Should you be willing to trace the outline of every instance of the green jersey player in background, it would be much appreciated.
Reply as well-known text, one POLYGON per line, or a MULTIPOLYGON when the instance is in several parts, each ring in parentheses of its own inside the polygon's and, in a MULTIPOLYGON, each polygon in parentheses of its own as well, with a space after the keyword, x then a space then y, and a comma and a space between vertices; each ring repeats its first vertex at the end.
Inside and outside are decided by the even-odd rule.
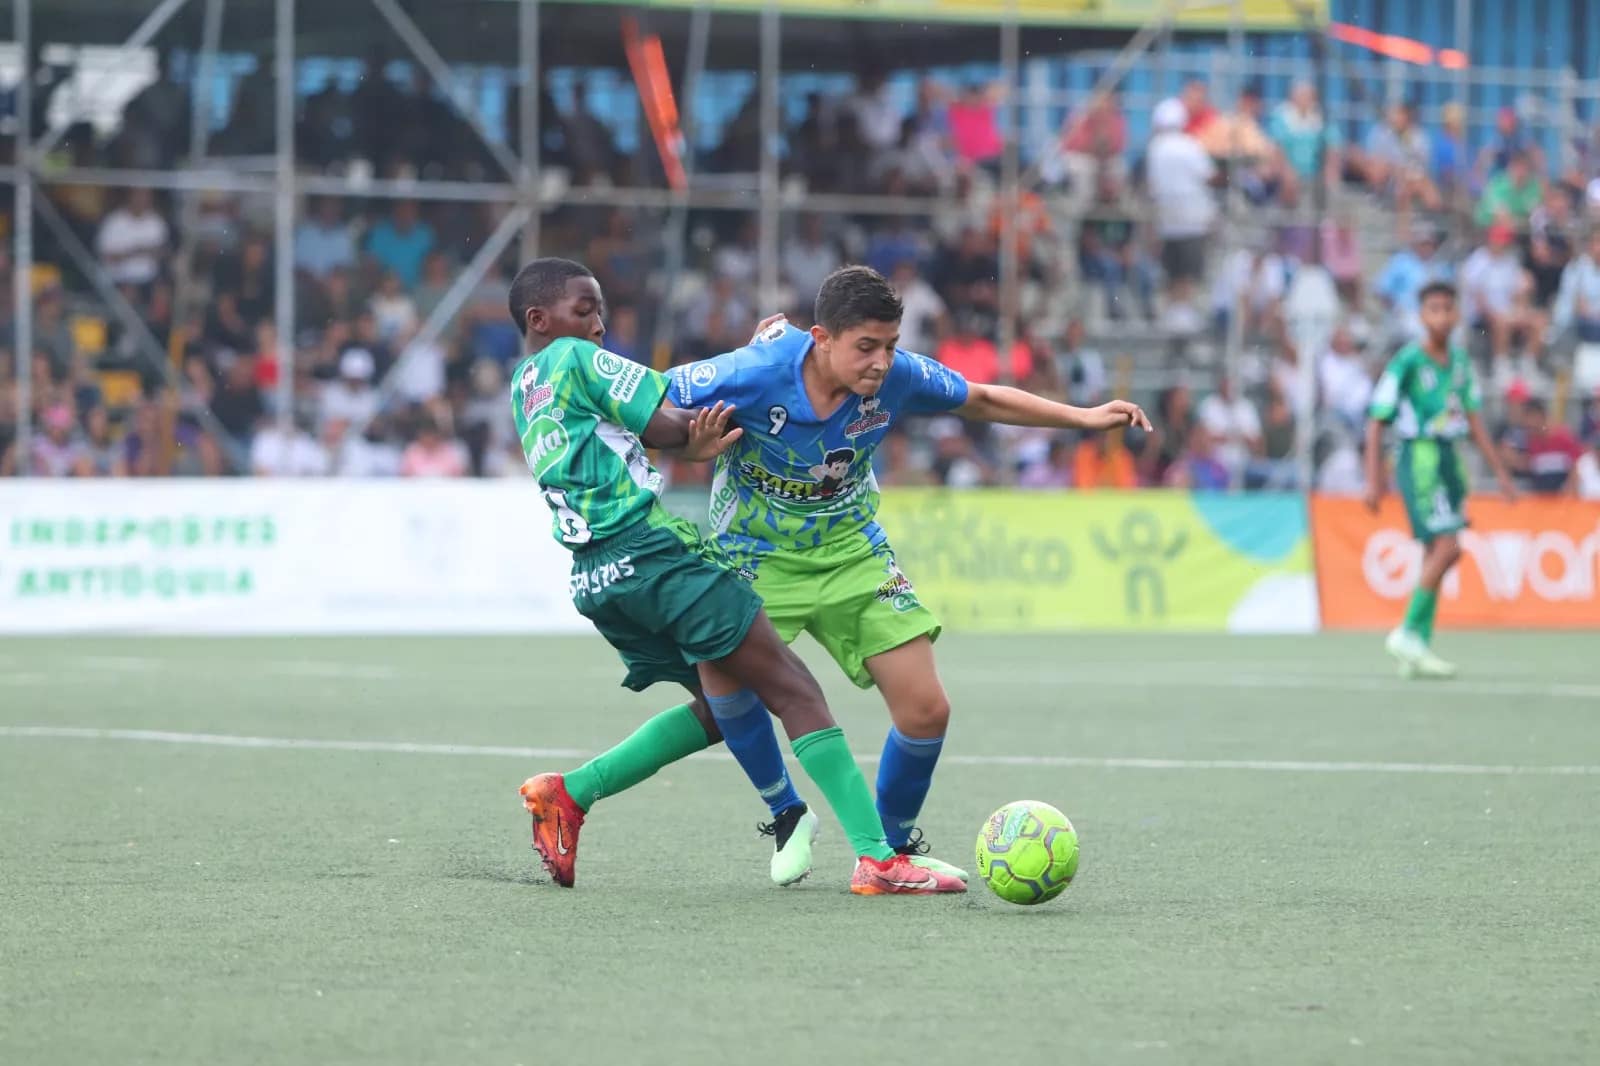
POLYGON ((903 306, 887 280, 868 267, 854 266, 835 271, 820 287, 809 332, 780 322, 762 331, 747 348, 672 371, 674 397, 683 407, 728 403, 743 434, 719 457, 710 516, 721 547, 753 584, 785 643, 809 631, 856 685, 880 689, 892 720, 877 771, 877 805, 889 845, 928 869, 965 879, 965 872, 926 856, 927 846, 916 826, 946 734, 951 706, 937 672, 932 648, 941 623, 919 599, 876 518, 880 495, 872 467, 873 454, 890 429, 908 416, 946 412, 975 421, 1069 430, 1107 430, 1132 425, 1151 428, 1141 408, 1123 400, 1084 410, 1009 387, 972 383, 931 358, 897 349, 903 306))
POLYGON ((1385 644, 1405 677, 1446 678, 1454 676, 1457 668, 1432 652, 1432 640, 1439 590, 1446 575, 1461 557, 1458 533, 1467 525, 1464 507, 1469 485, 1457 443, 1469 434, 1489 464, 1507 498, 1516 499, 1513 484, 1485 430, 1481 415, 1482 397, 1468 353, 1449 339, 1459 320, 1457 292, 1449 283, 1433 282, 1419 293, 1420 316, 1427 336, 1400 349, 1389 362, 1374 389, 1366 435, 1367 506, 1376 514, 1384 494, 1383 429, 1392 422, 1399 440, 1394 463, 1395 481, 1413 532, 1425 550, 1420 578, 1401 625, 1390 633, 1385 644))
POLYGON ((666 376, 603 349, 603 296, 588 269, 570 260, 545 258, 524 267, 510 287, 509 306, 529 353, 512 374, 511 408, 525 457, 552 513, 552 534, 573 556, 569 590, 577 608, 619 653, 627 669, 624 685, 637 691, 663 680, 688 687, 692 700, 658 714, 622 743, 571 772, 531 777, 519 790, 533 821, 533 843, 557 884, 572 887, 580 828, 596 800, 635 785, 663 766, 723 740, 772 810, 785 812, 794 829, 774 855, 774 875, 791 884, 809 873, 816 818, 798 798, 786 770, 767 710, 782 720, 798 760, 833 808, 859 857, 850 887, 856 894, 924 894, 964 891, 962 880, 919 868, 888 846, 869 790, 813 676, 778 636, 755 593, 692 525, 668 513, 658 500, 662 482, 643 447, 685 447, 691 458, 707 458, 737 441, 740 431, 724 434, 726 408, 693 414, 670 403, 666 376))

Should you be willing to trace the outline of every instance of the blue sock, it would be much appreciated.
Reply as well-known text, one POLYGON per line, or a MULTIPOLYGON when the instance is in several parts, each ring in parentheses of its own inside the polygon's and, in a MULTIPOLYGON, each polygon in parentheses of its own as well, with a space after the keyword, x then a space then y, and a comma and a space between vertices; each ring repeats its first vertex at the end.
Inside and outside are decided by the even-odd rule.
POLYGON ((791 781, 767 709, 753 691, 743 690, 729 696, 707 696, 707 702, 728 748, 768 806, 773 815, 802 802, 791 781))
POLYGON ((891 726, 880 760, 876 786, 878 809, 889 846, 897 849, 905 846, 931 784, 931 779, 944 741, 944 737, 928 738, 909 738, 891 726))

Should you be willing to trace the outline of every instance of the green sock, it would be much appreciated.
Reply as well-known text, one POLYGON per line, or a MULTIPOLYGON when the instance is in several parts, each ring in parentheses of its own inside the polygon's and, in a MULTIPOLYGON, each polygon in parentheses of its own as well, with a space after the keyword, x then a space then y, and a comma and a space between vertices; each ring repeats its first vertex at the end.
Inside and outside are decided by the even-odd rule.
POLYGON ((1437 592, 1419 586, 1413 593, 1405 617, 1404 628, 1422 637, 1425 643, 1431 644, 1438 596, 1437 592))
POLYGON ((792 749, 807 774, 816 784, 843 827, 857 855, 882 860, 892 857, 894 853, 886 841, 881 820, 866 782, 850 751, 840 728, 831 727, 808 734, 793 741, 792 749))
POLYGON ((656 714, 620 743, 564 776, 564 782, 569 794, 586 813, 599 798, 617 794, 642 782, 667 765, 707 748, 710 744, 705 730, 688 705, 680 705, 656 714))

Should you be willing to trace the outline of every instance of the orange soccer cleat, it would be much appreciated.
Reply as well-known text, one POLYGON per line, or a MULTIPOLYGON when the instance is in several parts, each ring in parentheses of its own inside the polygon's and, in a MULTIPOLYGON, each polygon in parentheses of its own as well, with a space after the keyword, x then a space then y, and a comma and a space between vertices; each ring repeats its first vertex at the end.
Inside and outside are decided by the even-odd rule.
POLYGON ((545 773, 530 778, 519 788, 525 807, 532 817, 532 844, 539 854, 545 868, 558 885, 571 888, 574 884, 577 845, 585 814, 568 793, 561 773, 545 773))
POLYGON ((910 894, 922 895, 966 892, 967 886, 961 879, 934 869, 923 868, 914 864, 910 856, 898 854, 887 860, 878 860, 867 857, 859 857, 849 890, 857 895, 910 894))

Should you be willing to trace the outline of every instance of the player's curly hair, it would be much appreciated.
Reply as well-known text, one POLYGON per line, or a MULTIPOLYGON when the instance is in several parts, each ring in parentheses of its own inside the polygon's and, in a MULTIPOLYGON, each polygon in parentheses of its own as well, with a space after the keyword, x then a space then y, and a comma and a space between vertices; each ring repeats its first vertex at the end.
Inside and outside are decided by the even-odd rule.
POLYGON ((901 301, 887 280, 875 270, 866 266, 847 266, 835 271, 826 278, 819 289, 814 308, 814 321, 830 333, 835 335, 866 322, 898 322, 904 313, 901 301))
POLYGON ((535 307, 547 307, 560 299, 569 280, 578 277, 593 277, 592 271, 581 263, 568 259, 556 257, 544 257, 533 260, 522 268, 514 278, 508 294, 509 311, 520 336, 527 331, 527 312, 535 307))

